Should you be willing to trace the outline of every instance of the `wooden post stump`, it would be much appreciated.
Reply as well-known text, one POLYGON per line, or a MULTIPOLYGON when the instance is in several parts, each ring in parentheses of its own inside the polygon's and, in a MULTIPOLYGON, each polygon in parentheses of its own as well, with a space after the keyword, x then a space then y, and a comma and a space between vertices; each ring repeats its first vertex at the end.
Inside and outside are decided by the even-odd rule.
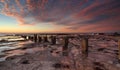
POLYGON ((33 41, 33 37, 31 36, 29 36, 29 40, 33 41))
POLYGON ((34 34, 34 41, 36 44, 37 40, 37 34, 34 34))
POLYGON ((56 36, 51 36, 51 41, 52 45, 55 45, 56 43, 56 36))
POLYGON ((28 40, 30 40, 30 36, 28 36, 28 40))
POLYGON ((47 35, 45 36, 44 37, 44 42, 49 42, 48 39, 47 35))
POLYGON ((82 42, 81 40, 82 47, 81 45, 82 49, 82 53, 83 57, 88 57, 88 38, 82 38, 82 42))
POLYGON ((118 58, 120 61, 120 38, 118 41, 118 51, 119 49, 118 54, 118 58))
POLYGON ((68 56, 68 50, 69 38, 67 37, 64 38, 63 47, 63 56, 68 56))
POLYGON ((43 41, 42 40, 41 36, 38 36, 38 41, 39 43, 43 41))

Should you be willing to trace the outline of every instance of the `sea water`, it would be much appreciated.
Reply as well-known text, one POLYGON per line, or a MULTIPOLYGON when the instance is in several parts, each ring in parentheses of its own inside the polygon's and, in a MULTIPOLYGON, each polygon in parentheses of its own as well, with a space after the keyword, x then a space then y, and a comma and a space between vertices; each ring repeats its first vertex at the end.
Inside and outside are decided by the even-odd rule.
MULTIPOLYGON (((25 39, 19 36, 9 35, 11 34, 7 35, 9 34, 0 34, 0 56, 3 55, 4 55, 6 54, 2 51, 8 50, 15 49, 19 47, 21 46, 19 45, 18 47, 18 41, 25 40, 25 39), (1 40, 6 40, 4 42, 1 40)), ((6 59, 3 57, 1 58, 0 59, 0 61, 4 61, 6 59)))

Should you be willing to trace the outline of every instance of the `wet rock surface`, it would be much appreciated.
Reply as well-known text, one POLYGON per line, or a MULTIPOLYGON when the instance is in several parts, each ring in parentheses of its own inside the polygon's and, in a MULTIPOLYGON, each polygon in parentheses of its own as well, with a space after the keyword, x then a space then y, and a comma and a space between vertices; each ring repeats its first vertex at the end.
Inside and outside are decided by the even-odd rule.
POLYGON ((70 66, 66 64, 56 63, 53 65, 53 67, 58 68, 68 68, 69 70, 70 66))
POLYGON ((45 43, 39 43, 28 45, 24 45, 26 46, 18 49, 16 49, 7 51, 5 52, 10 53, 12 51, 18 52, 18 50, 23 51, 21 52, 22 54, 24 50, 24 54, 22 55, 15 55, 8 57, 7 57, 6 61, 0 62, 0 70, 120 70, 120 62, 118 59, 117 61, 118 55, 118 50, 117 43, 114 41, 102 39, 98 40, 99 39, 89 39, 89 47, 90 45, 88 52, 88 57, 84 56, 81 51, 81 40, 77 39, 71 39, 69 45, 68 43, 68 48, 66 52, 69 53, 65 56, 63 55, 62 44, 60 45, 61 44, 50 45, 52 44, 47 42, 45 43))

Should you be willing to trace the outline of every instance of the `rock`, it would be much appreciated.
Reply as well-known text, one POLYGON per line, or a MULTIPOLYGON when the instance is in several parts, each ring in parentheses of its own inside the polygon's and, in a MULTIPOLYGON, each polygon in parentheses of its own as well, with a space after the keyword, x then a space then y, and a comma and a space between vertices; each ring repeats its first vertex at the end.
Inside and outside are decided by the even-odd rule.
POLYGON ((118 59, 118 63, 120 63, 120 59, 118 59))
POLYGON ((67 64, 66 64, 57 63, 53 65, 53 67, 58 68, 69 68, 71 67, 67 64))
POLYGON ((20 63, 25 64, 29 64, 29 61, 28 60, 24 60, 20 63))
POLYGON ((109 64, 113 64, 113 61, 108 61, 109 64))
POLYGON ((13 57, 9 57, 5 59, 7 60, 12 60, 16 58, 12 56, 13 57))
POLYGON ((119 52, 119 50, 112 50, 115 52, 119 52))
POLYGON ((52 50, 49 52, 53 53, 53 50, 52 50))
POLYGON ((64 67, 62 68, 70 68, 70 66, 66 64, 62 66, 64 67))
POLYGON ((99 66, 104 66, 102 65, 98 62, 93 62, 93 64, 99 66))
POLYGON ((56 68, 61 68, 62 66, 62 64, 58 63, 57 63, 52 66, 56 68))
POLYGON ((94 70, 104 70, 104 69, 99 67, 95 67, 94 70))
POLYGON ((120 64, 116 64, 116 66, 120 68, 120 64))
POLYGON ((98 51, 102 51, 106 48, 99 48, 98 51))
POLYGON ((99 62, 93 62, 94 66, 95 64, 94 70, 106 70, 105 66, 99 62))
POLYGON ((8 40, 3 39, 1 40, 0 41, 1 42, 8 42, 8 40))
POLYGON ((22 47, 24 48, 20 48, 23 50, 27 49, 27 47, 22 47))
POLYGON ((119 55, 119 53, 117 52, 114 53, 117 55, 119 55))
POLYGON ((55 52, 58 54, 61 52, 59 51, 55 52))
POLYGON ((0 55, 0 58, 7 56, 5 55, 0 55))
POLYGON ((105 70, 99 67, 95 67, 94 70, 105 70))

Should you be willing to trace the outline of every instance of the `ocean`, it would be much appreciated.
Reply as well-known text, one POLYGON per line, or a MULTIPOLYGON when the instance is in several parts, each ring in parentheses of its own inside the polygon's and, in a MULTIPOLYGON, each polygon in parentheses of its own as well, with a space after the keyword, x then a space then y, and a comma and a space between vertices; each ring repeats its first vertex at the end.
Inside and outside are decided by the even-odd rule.
POLYGON ((23 45, 20 45, 22 41, 26 40, 25 39, 19 36, 15 36, 11 34, 0 34, 0 61, 4 61, 5 59, 5 57, 1 57, 7 54, 6 53, 2 51, 14 49, 21 47, 23 45))

